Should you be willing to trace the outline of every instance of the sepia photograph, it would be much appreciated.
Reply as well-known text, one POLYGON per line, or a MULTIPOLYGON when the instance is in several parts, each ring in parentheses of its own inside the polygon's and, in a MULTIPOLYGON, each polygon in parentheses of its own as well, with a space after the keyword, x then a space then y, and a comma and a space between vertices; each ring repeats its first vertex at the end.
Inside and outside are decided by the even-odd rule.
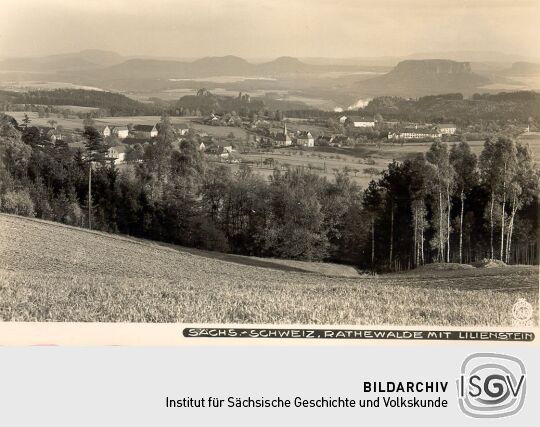
POLYGON ((0 322, 67 322, 271 325, 357 325, 409 327, 538 327, 539 304, 540 66, 540 4, 537 0, 449 1, 407 0, 272 0, 10 0, 2 1, 0 19, 0 322))

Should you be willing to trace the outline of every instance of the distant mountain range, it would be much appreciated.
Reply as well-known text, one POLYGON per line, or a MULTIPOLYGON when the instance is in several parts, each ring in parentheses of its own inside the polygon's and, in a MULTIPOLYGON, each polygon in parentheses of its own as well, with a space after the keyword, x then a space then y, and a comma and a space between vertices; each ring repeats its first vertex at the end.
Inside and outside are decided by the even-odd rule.
POLYGON ((24 58, 8 58, 0 61, 0 70, 9 71, 36 72, 44 72, 74 70, 79 70, 93 68, 99 68, 109 66, 121 62, 125 59, 120 55, 114 52, 98 50, 84 50, 79 52, 38 57, 24 58))
POLYGON ((141 59, 131 59, 100 70, 101 73, 91 75, 101 75, 116 79, 135 78, 139 79, 150 78, 188 79, 221 76, 238 76, 255 77, 324 72, 334 70, 353 69, 357 67, 340 65, 317 65, 307 64, 295 58, 289 57, 281 57, 268 62, 253 64, 242 58, 234 56, 226 56, 222 57, 207 57, 190 62, 167 60, 141 59))
POLYGON ((77 52, 37 57, 15 58, 7 58, 0 61, 0 70, 7 71, 33 72, 77 70, 112 67, 112 71, 123 73, 125 69, 134 67, 133 73, 158 72, 164 73, 168 70, 188 74, 200 72, 204 75, 217 72, 224 73, 253 73, 257 72, 270 73, 317 72, 321 69, 366 66, 394 66, 400 61, 412 59, 443 59, 488 64, 492 67, 497 64, 502 68, 506 68, 514 62, 523 63, 527 62, 534 63, 539 60, 518 55, 495 52, 467 51, 414 53, 404 57, 391 56, 338 58, 310 57, 299 59, 284 56, 273 60, 249 62, 242 58, 236 56, 210 57, 193 60, 169 58, 147 57, 125 57, 115 52, 93 49, 77 52))
POLYGON ((361 98, 385 95, 393 95, 411 97, 433 94, 460 92, 464 94, 490 91, 489 87, 522 87, 527 84, 519 81, 519 76, 527 77, 540 75, 540 62, 533 59, 517 55, 494 52, 437 52, 412 54, 405 58, 384 57, 376 58, 308 58, 301 59, 286 56, 267 61, 248 61, 237 56, 207 57, 194 60, 162 58, 145 58, 125 57, 114 52, 95 50, 85 50, 80 52, 29 58, 8 58, 0 61, 0 79, 7 81, 39 80, 89 85, 111 90, 152 93, 156 94, 161 90, 184 88, 196 88, 201 79, 222 76, 235 76, 251 78, 249 82, 223 83, 216 87, 240 91, 271 90, 292 91, 313 98, 329 99, 341 103, 361 98), (186 82, 191 79, 199 79, 195 82, 186 82), (379 75, 372 77, 373 71, 379 75), (265 79, 257 83, 257 78, 265 79))
POLYGON ((168 59, 144 58, 126 58, 114 52, 95 50, 86 50, 81 52, 30 58, 8 58, 0 61, 0 70, 16 72, 77 72, 88 70, 93 75, 105 74, 113 78, 196 78, 223 75, 263 75, 316 72, 337 69, 347 69, 355 66, 343 64, 308 64, 291 57, 281 57, 274 60, 262 63, 251 63, 237 56, 207 57, 191 61, 168 59))

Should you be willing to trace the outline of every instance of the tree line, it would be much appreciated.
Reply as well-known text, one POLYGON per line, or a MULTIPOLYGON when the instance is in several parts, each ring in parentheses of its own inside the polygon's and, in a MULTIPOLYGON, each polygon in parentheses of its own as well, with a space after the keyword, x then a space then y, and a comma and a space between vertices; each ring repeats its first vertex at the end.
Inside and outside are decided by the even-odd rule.
POLYGON ((14 104, 20 105, 29 104, 29 105, 64 106, 68 105, 99 108, 108 112, 111 116, 152 115, 161 113, 161 110, 153 106, 153 104, 146 104, 132 99, 124 95, 105 91, 77 89, 54 89, 52 90, 31 90, 26 92, 0 91, 0 103, 5 105, 14 104))
POLYGON ((521 124, 537 126, 540 124, 540 94, 532 91, 519 91, 510 93, 488 94, 475 94, 469 99, 464 98, 461 93, 425 96, 417 99, 408 99, 392 96, 384 96, 375 98, 369 102, 362 112, 369 115, 380 114, 387 120, 398 120, 416 122, 432 122, 439 123, 452 122, 462 127, 477 124, 482 121, 507 123, 512 122, 521 124))
POLYGON ((440 141, 433 143, 428 152, 413 159, 389 164, 386 170, 362 190, 345 171, 336 171, 332 180, 302 168, 275 169, 268 179, 256 174, 244 163, 234 170, 230 166, 207 162, 192 137, 181 140, 178 148, 172 148, 177 138, 167 116, 162 117, 160 132, 154 143, 145 145, 136 160, 120 169, 107 156, 107 145, 99 133, 89 125, 84 129, 85 149, 73 150, 64 142, 25 138, 16 121, 5 115, 0 118, 0 211, 37 217, 79 226, 204 249, 249 255, 307 260, 325 260, 352 264, 371 271, 396 271, 434 262, 472 262, 485 258, 496 258, 508 263, 536 263, 538 226, 538 172, 527 146, 508 137, 487 138, 482 154, 477 158, 465 141, 450 147, 440 141))

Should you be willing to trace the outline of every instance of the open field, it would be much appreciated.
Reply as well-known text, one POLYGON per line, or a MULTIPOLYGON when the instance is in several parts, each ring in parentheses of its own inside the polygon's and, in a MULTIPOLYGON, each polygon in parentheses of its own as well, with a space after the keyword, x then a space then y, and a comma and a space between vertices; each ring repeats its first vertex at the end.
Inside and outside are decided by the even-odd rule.
MULTIPOLYGON (((60 125, 69 130, 83 129, 83 121, 77 117, 66 118, 58 118, 55 114, 51 114, 49 118, 39 118, 37 112, 29 112, 19 111, 17 112, 7 112, 6 114, 14 117, 20 124, 26 113, 31 120, 31 125, 46 126, 50 126, 47 122, 50 120, 54 120, 60 125)), ((211 126, 190 122, 194 117, 170 117, 173 124, 187 123, 195 129, 216 137, 225 137, 232 133, 239 139, 245 140, 247 134, 245 130, 240 128, 220 126, 211 126)), ((95 119, 96 125, 117 125, 138 124, 156 124, 162 119, 158 116, 124 116, 122 117, 104 117, 95 119)), ((85 108, 89 110, 93 108, 81 107, 75 107, 65 106, 66 109, 71 109, 74 111, 86 111, 85 108)))
POLYGON ((39 117, 37 112, 25 112, 23 111, 14 112, 10 112, 6 112, 6 114, 15 118, 20 125, 26 113, 31 120, 30 126, 51 126, 48 122, 50 120, 54 120, 65 129, 69 130, 82 129, 83 127, 82 120, 77 117, 65 118, 60 118, 55 114, 50 114, 50 117, 39 117))
POLYGON ((494 326, 511 324, 511 308, 518 298, 525 298, 534 305, 535 322, 538 322, 538 267, 511 267, 486 270, 476 269, 452 271, 434 280, 424 273, 382 276, 336 277, 333 273, 339 273, 339 265, 322 271, 328 275, 308 271, 307 263, 283 264, 269 260, 199 251, 121 236, 83 230, 48 222, 0 214, 0 319, 8 321, 199 322, 263 323, 284 324, 439 325, 466 326, 479 325, 494 326))
POLYGON ((518 139, 528 144, 534 156, 535 161, 537 165, 540 165, 540 132, 531 132, 526 134, 522 134, 518 139))
POLYGON ((363 172, 367 168, 375 168, 380 172, 386 168, 389 160, 383 159, 375 159, 363 158, 350 155, 346 150, 341 150, 340 154, 322 151, 318 147, 301 150, 293 147, 289 148, 277 149, 271 152, 243 154, 241 156, 243 161, 251 163, 255 172, 265 176, 270 176, 273 172, 273 168, 269 165, 261 165, 265 159, 273 158, 276 166, 284 166, 303 167, 307 170, 311 170, 328 179, 333 179, 337 170, 342 170, 349 167, 351 179, 363 187, 367 186, 370 180, 377 176, 363 172))

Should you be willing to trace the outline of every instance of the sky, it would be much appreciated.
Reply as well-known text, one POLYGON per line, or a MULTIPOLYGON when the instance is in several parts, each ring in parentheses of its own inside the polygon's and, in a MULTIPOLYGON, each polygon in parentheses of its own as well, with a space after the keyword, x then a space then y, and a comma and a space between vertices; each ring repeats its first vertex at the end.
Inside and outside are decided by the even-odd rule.
POLYGON ((0 0, 0 57, 37 56, 91 49, 111 50, 127 56, 150 56, 188 58, 208 56, 238 55, 247 58, 271 58, 285 55, 300 57, 359 57, 404 56, 417 52, 474 51, 496 51, 540 58, 540 0, 266 0, 0 0))

